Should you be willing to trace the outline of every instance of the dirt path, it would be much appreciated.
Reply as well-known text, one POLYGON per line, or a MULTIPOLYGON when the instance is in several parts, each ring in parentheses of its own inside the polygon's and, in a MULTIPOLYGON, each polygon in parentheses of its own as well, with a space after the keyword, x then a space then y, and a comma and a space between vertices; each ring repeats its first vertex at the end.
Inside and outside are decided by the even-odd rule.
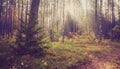
MULTIPOLYGON (((93 68, 96 69, 120 69, 120 49, 115 49, 114 47, 114 50, 110 53, 103 52, 101 57, 97 57, 92 59, 92 61, 90 65, 91 67, 91 65, 95 67, 93 68)), ((94 69, 92 68, 90 68, 88 64, 88 68, 89 67, 88 69, 94 69)))
MULTIPOLYGON (((90 56, 88 56, 91 60, 92 61, 82 62, 78 62, 76 66, 71 67, 70 69, 120 69, 120 46, 119 48, 112 45, 108 47, 112 48, 111 49, 111 51, 107 52, 108 51, 103 51, 97 54, 92 54, 94 53, 86 54, 90 56)), ((105 46, 101 46, 101 48, 103 47, 105 46)), ((107 50, 107 47, 106 48, 107 50)))

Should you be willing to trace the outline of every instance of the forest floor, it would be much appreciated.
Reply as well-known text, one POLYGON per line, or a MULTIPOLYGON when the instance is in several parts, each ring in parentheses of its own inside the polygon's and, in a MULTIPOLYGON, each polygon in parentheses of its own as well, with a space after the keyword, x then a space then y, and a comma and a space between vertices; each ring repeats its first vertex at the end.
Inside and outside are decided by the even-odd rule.
POLYGON ((82 62, 78 62, 77 65, 77 66, 70 68, 73 69, 120 69, 120 44, 116 43, 114 43, 110 45, 99 45, 96 47, 97 46, 93 47, 95 46, 85 48, 88 49, 86 51, 88 52, 84 53, 91 59, 90 61, 86 63, 82 62))
MULTIPOLYGON (((34 61, 37 66, 34 67, 37 67, 33 69, 120 69, 120 43, 118 42, 113 42, 109 40, 105 40, 100 44, 98 44, 95 40, 91 39, 90 39, 87 37, 81 36, 77 39, 66 39, 64 43, 62 42, 53 42, 47 43, 46 47, 47 46, 50 48, 48 49, 47 50, 48 54, 43 58, 31 58, 35 60, 29 60, 30 63, 30 61, 32 62, 34 61)), ((6 44, 2 42, 2 43, 5 44, 0 47, 4 47, 8 46, 6 44)), ((9 46, 7 50, 5 47, 6 52, 9 52, 9 46)), ((1 69, 7 69, 5 68, 0 68, 1 69)), ((4 51, 4 48, 3 49, 4 51)))
MULTIPOLYGON (((52 60, 56 62, 53 62, 54 63, 49 66, 53 67, 52 66, 56 66, 56 69, 120 69, 120 43, 109 41, 104 41, 105 43, 98 44, 94 42, 90 42, 89 40, 81 38, 82 39, 80 39, 76 41, 72 40, 67 42, 67 40, 65 43, 61 43, 55 42, 57 43, 51 43, 54 44, 50 46, 52 46, 52 49, 49 51, 53 50, 53 52, 52 52, 56 58, 56 61, 54 60, 52 60)), ((49 69, 55 69, 54 67, 52 68, 49 69)))

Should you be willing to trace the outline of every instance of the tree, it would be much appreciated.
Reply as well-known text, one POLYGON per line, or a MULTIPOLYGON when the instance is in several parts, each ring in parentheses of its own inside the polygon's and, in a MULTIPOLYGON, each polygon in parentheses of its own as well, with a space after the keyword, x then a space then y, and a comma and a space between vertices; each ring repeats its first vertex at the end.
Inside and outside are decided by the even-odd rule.
POLYGON ((94 30, 96 37, 98 34, 98 26, 97 28, 98 24, 97 26, 98 20, 97 22, 98 18, 98 9, 97 11, 98 7, 98 0, 95 0, 95 21, 94 26, 94 30))
MULTIPOLYGON (((65 23, 65 18, 64 20, 65 16, 65 10, 64 12, 65 8, 65 0, 63 0, 63 29, 65 25, 64 21, 65 23)), ((64 28, 63 30, 62 35, 62 42, 64 42, 65 32, 64 28)))
POLYGON ((112 16, 112 23, 114 28, 115 24, 115 13, 114 10, 115 12, 114 6, 115 8, 114 0, 111 0, 111 4, 112 16))
POLYGON ((32 24, 33 24, 37 21, 38 17, 38 12, 39 8, 40 0, 32 0, 30 13, 29 21, 29 25, 32 24))
POLYGON ((2 33, 2 18, 1 20, 2 14, 2 6, 3 2, 4 1, 0 0, 0 36, 2 33))
POLYGON ((2 14, 1 16, 2 12, 2 5, 3 1, 1 0, 0 1, 0 20, 1 18, 2 14))
POLYGON ((21 20, 21 27, 18 31, 16 40, 15 45, 17 46, 11 46, 14 50, 15 51, 15 55, 25 55, 30 54, 28 55, 33 55, 41 57, 45 55, 44 50, 45 46, 44 48, 44 39, 43 41, 44 37, 44 34, 42 28, 36 28, 36 25, 38 25, 38 20, 37 22, 38 16, 38 12, 40 1, 41 0, 32 0, 30 14, 29 18, 29 22, 27 23, 25 23, 25 22, 21 20))
POLYGON ((103 0, 100 0, 100 18, 99 31, 99 36, 100 34, 99 38, 100 42, 99 40, 100 43, 102 40, 102 36, 103 38, 102 33, 102 29, 103 17, 102 9, 103 5, 103 0))
POLYGON ((120 1, 118 0, 118 13, 119 17, 118 15, 119 21, 120 23, 120 1))

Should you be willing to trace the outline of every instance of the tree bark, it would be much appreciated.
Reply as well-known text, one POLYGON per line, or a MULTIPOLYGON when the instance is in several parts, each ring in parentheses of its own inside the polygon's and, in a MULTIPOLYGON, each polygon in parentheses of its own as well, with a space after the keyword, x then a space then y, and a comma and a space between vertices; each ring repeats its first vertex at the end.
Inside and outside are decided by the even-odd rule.
POLYGON ((114 27, 115 23, 115 14, 114 10, 115 12, 114 5, 114 0, 111 1, 112 3, 111 2, 112 6, 111 4, 112 9, 111 7, 112 11, 112 23, 114 27))
POLYGON ((64 42, 65 34, 65 33, 64 26, 65 28, 64 23, 65 22, 64 19, 65 12, 64 14, 65 6, 65 1, 63 1, 63 30, 62 34, 63 32, 62 37, 62 42, 64 42))
POLYGON ((97 26, 98 22, 97 24, 98 20, 97 22, 98 18, 98 14, 97 16, 98 12, 97 13, 98 9, 97 11, 98 5, 97 7, 98 0, 95 0, 95 21, 94 26, 94 30, 96 37, 98 34, 98 26, 97 28, 98 24, 97 26))
POLYGON ((30 12, 29 20, 29 24, 35 23, 37 21, 38 17, 38 12, 39 8, 40 0, 32 0, 30 12))
POLYGON ((1 18, 2 14, 1 16, 2 12, 2 0, 0 0, 0 20, 1 18))
POLYGON ((120 0, 118 0, 118 13, 119 17, 118 15, 119 21, 120 24, 120 0))

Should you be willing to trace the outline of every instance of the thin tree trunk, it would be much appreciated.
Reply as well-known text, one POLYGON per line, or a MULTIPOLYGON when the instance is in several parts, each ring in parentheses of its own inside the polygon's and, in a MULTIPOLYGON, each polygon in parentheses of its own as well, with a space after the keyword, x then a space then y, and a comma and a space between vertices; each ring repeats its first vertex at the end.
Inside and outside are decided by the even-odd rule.
POLYGON ((119 21, 120 24, 120 0, 118 0, 118 13, 119 17, 118 15, 119 21))
MULTIPOLYGON (((24 9, 23 0, 22 0, 22 4, 21 11, 21 19, 20 17, 21 21, 25 22, 23 20, 23 15, 24 9)), ((20 21, 21 25, 20 23, 21 26, 19 27, 21 27, 23 23, 21 22, 20 21)))
POLYGON ((28 23, 28 0, 26 0, 26 7, 25 18, 25 22, 28 23))
POLYGON ((2 0, 0 0, 0 18, 1 20, 2 12, 2 0))
POLYGON ((20 20, 19 22, 20 18, 19 20, 20 16, 20 0, 18 0, 18 7, 17 5, 18 11, 18 28, 20 28, 20 20))
POLYGON ((62 38, 62 42, 64 42, 65 34, 64 26, 65 27, 64 25, 66 24, 64 24, 65 20, 64 22, 64 17, 65 13, 64 12, 65 4, 65 0, 63 2, 63 33, 62 38))
POLYGON ((0 35, 2 35, 2 0, 0 0, 0 35))
POLYGON ((95 0, 95 18, 94 29, 96 37, 98 34, 98 29, 97 24, 98 26, 98 20, 97 22, 98 18, 98 14, 97 16, 98 12, 97 13, 98 9, 97 11, 98 5, 97 7, 98 3, 97 5, 98 1, 99 0, 95 0))
POLYGON ((115 24, 115 18, 114 7, 114 0, 112 0, 112 21, 113 27, 115 24))
POLYGON ((102 27, 103 17, 102 12, 103 2, 104 1, 100 0, 100 18, 99 31, 99 42, 97 43, 101 43, 102 41, 102 27))

